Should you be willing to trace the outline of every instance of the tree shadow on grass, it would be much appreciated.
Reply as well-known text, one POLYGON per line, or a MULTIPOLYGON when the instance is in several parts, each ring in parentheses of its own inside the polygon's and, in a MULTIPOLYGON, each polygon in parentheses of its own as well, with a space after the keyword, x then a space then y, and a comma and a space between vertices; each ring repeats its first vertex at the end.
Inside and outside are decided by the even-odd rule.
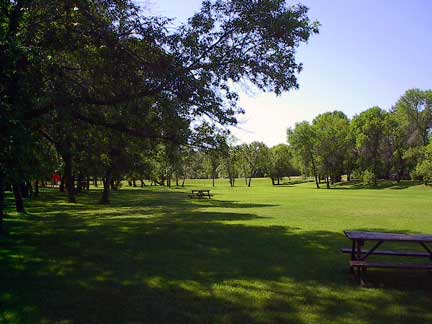
MULTIPOLYGON (((177 197, 178 203, 158 211, 158 216, 147 218, 138 214, 127 215, 126 206, 116 208, 97 206, 104 211, 101 217, 83 213, 80 206, 69 205, 57 214, 53 212, 39 216, 29 216, 23 222, 16 218, 8 219, 9 235, 0 239, 0 322, 15 323, 176 323, 272 323, 277 322, 300 323, 328 323, 358 321, 380 323, 394 323, 400 320, 411 323, 423 323, 430 314, 430 298, 417 287, 410 290, 394 290, 381 294, 360 289, 351 279, 347 269, 347 259, 338 250, 348 243, 342 233, 323 231, 302 232, 294 228, 278 226, 247 226, 247 221, 257 219, 257 215, 250 213, 227 213, 204 210, 185 198, 177 197), (395 304, 404 306, 403 314, 395 314, 392 308, 395 304), (124 207, 125 217, 120 216, 124 207)), ((144 192, 141 208, 155 208, 160 198, 144 192)), ((114 203, 137 201, 136 196, 119 194, 114 203)), ((429 289, 431 280, 421 277, 423 289, 429 289)))
POLYGON ((423 184, 420 181, 402 180, 400 182, 387 180, 379 180, 376 186, 370 186, 360 181, 353 180, 348 182, 340 182, 335 186, 330 189, 343 190, 353 190, 370 189, 374 190, 387 189, 398 190, 405 189, 416 186, 423 184))

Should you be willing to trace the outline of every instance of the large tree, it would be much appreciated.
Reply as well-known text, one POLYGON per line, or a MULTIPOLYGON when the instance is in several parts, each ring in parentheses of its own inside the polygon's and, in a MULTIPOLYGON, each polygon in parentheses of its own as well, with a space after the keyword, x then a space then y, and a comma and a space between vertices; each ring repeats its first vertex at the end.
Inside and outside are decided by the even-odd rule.
POLYGON ((384 166, 382 156, 386 125, 385 126, 386 117, 388 113, 379 107, 373 107, 355 116, 352 121, 352 128, 356 138, 356 147, 358 151, 359 161, 358 165, 361 171, 365 171, 367 170, 374 175, 374 185, 376 185, 376 179, 383 174, 384 166))
POLYGON ((313 126, 316 139, 316 154, 318 158, 320 173, 326 180, 327 188, 329 188, 331 183, 341 181, 341 178, 344 173, 345 160, 349 158, 349 154, 351 147, 350 124, 348 118, 343 112, 338 111, 334 111, 318 115, 313 121, 313 126))
POLYGON ((291 149, 288 145, 284 144, 280 144, 270 148, 270 165, 269 170, 272 182, 274 186, 276 181, 279 186, 280 180, 284 177, 288 177, 296 173, 295 169, 292 162, 293 158, 293 153, 291 149))
POLYGON ((287 137, 289 145, 293 148, 293 151, 298 161, 299 161, 300 167, 305 175, 313 174, 315 180, 316 186, 319 190, 320 187, 319 182, 319 176, 317 162, 317 135, 314 128, 306 121, 304 121, 295 125, 294 129, 287 129, 287 137))
MULTIPOLYGON (((31 145, 30 136, 40 136, 37 129, 44 123, 52 123, 64 131, 64 139, 51 138, 60 143, 65 161, 77 160, 73 141, 82 135, 69 126, 79 123, 81 129, 89 125, 97 126, 99 132, 106 130, 160 142, 169 142, 177 145, 192 144, 199 136, 201 126, 209 122, 214 131, 220 126, 236 124, 236 114, 243 111, 238 105, 238 96, 230 87, 232 82, 246 82, 264 91, 279 93, 298 87, 297 76, 303 66, 295 60, 296 48, 318 30, 318 23, 309 21, 306 7, 302 5, 289 6, 284 0, 226 0, 204 1, 200 10, 183 25, 171 32, 167 27, 169 20, 162 17, 145 16, 131 0, 89 0, 77 1, 7 0, 0 2, 0 89, 3 138, 0 147, 0 185, 11 168, 7 164, 10 148, 16 152, 26 152, 24 146, 31 145), (176 120, 174 129, 168 121, 176 120)), ((116 144, 103 153, 108 158, 116 151, 116 144)), ((117 139, 115 133, 96 137, 117 139)), ((69 200, 74 202, 73 189, 69 188, 69 200)), ((19 160, 26 164, 22 153, 19 160)), ((70 162, 65 171, 70 174, 70 162)))
POLYGON ((262 142, 255 141, 249 144, 243 144, 239 146, 239 160, 245 181, 247 186, 250 187, 251 185, 252 178, 256 176, 258 169, 263 173, 267 173, 269 169, 270 165, 270 152, 268 147, 262 142))

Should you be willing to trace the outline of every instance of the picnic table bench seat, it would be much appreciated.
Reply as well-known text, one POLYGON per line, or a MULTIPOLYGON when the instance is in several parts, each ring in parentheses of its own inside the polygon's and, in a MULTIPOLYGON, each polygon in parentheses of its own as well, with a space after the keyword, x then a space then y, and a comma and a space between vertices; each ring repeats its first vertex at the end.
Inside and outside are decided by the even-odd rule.
POLYGON ((392 268, 397 269, 418 270, 432 270, 432 264, 408 264, 402 263, 404 264, 392 263, 378 263, 374 262, 358 261, 350 261, 350 265, 351 267, 368 268, 375 268, 390 269, 392 268))
POLYGON ((432 249, 428 246, 432 241, 432 235, 424 235, 374 232, 350 231, 345 231, 345 236, 352 241, 352 248, 342 248, 340 252, 350 254, 351 258, 349 262, 350 270, 360 282, 363 285, 365 285, 364 275, 368 268, 395 269, 422 270, 432 270, 432 262, 422 264, 398 263, 391 263, 369 262, 368 257, 377 255, 405 257, 417 257, 426 258, 432 261, 432 249), (412 243, 420 245, 424 250, 424 252, 416 251, 401 251, 377 250, 385 242, 412 243), (375 243, 370 249, 362 249, 367 241, 375 243))
MULTIPOLYGON (((400 256, 421 257, 430 257, 430 254, 425 252, 421 252, 411 251, 408 252, 398 251, 380 250, 376 250, 372 253, 375 255, 381 255, 396 256, 400 256)), ((353 249, 349 248, 342 248, 340 252, 345 253, 351 254, 353 249)), ((361 255, 369 253, 370 250, 363 250, 363 248, 360 252, 361 255)))

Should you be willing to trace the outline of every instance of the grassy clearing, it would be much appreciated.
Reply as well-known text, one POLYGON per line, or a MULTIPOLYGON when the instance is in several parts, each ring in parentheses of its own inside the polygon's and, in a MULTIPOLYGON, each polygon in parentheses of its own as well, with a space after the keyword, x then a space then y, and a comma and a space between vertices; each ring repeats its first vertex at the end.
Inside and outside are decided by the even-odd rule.
POLYGON ((330 190, 315 190, 312 182, 272 187, 268 179, 255 179, 251 188, 240 187, 230 188, 226 180, 219 180, 212 191, 215 195, 213 200, 190 200, 185 193, 195 188, 210 188, 210 181, 189 181, 186 188, 178 189, 155 188, 135 189, 126 187, 113 194, 113 204, 107 207, 96 204, 100 193, 96 190, 80 195, 78 204, 68 204, 58 192, 47 191, 39 198, 27 202, 28 214, 19 216, 10 210, 6 223, 9 234, 0 239, 0 322, 5 323, 203 323, 287 322, 296 323, 422 323, 432 322, 431 274, 423 272, 383 271, 371 270, 368 277, 375 288, 363 289, 353 282, 347 268, 347 256, 340 253, 339 248, 349 245, 342 232, 346 229, 366 229, 393 232, 432 233, 432 190, 407 182, 400 185, 382 183, 380 189, 362 189, 357 185, 343 186, 330 190))

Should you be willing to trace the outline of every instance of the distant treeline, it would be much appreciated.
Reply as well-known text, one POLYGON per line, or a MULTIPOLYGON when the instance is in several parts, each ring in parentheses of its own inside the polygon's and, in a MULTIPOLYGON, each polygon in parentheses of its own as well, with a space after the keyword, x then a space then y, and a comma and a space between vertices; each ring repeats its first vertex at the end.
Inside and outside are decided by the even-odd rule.
POLYGON ((430 142, 432 122, 432 90, 426 90, 412 89, 405 92, 389 111, 384 110, 379 107, 373 107, 357 115, 351 120, 341 111, 328 112, 317 116, 311 123, 306 121, 296 124, 294 128, 287 131, 288 141, 295 158, 294 165, 300 168, 302 173, 315 177, 317 188, 320 184, 320 179, 324 179, 328 188, 332 184, 341 180, 342 175, 359 178, 370 185, 375 186, 377 179, 393 179, 399 181, 403 179, 411 179, 422 180, 426 183, 432 180, 432 146, 430 142))

